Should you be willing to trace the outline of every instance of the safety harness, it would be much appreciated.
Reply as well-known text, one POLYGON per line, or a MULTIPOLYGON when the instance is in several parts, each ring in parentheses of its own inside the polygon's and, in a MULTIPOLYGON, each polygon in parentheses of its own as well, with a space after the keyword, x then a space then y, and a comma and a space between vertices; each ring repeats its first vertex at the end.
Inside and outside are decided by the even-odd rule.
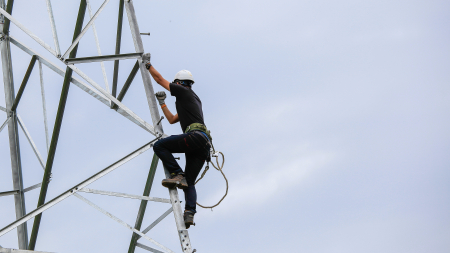
POLYGON ((212 138, 209 131, 206 126, 200 123, 193 123, 186 128, 185 133, 188 133, 194 131, 200 131, 206 135, 209 139, 209 143, 211 147, 211 152, 207 159, 207 165, 201 176, 195 183, 195 184, 203 178, 208 170, 209 170, 209 165, 210 161, 211 163, 216 170, 220 171, 224 178, 226 183, 226 191, 224 195, 219 201, 219 202, 212 206, 204 206, 198 203, 196 204, 203 208, 207 208, 211 209, 219 205, 227 195, 228 191, 228 181, 225 175, 222 170, 224 165, 225 160, 224 155, 222 152, 216 152, 212 143, 212 138), (216 162, 216 166, 212 160, 211 162, 211 157, 215 157, 216 158, 216 162), (219 153, 222 157, 222 163, 220 166, 219 159, 219 153))
POLYGON ((193 123, 187 127, 185 131, 185 133, 188 133, 194 131, 200 131, 206 134, 210 141, 212 142, 212 138, 211 137, 210 132, 205 125, 204 125, 200 123, 193 123))

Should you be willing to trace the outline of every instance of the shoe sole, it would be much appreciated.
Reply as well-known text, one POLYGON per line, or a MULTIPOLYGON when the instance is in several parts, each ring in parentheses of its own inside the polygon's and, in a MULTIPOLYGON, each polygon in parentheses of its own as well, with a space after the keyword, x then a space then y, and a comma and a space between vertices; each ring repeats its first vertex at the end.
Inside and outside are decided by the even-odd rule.
POLYGON ((178 187, 180 189, 187 189, 188 187, 188 185, 184 185, 180 183, 181 184, 177 184, 176 187, 178 187))
POLYGON ((185 226, 187 230, 191 225, 195 226, 195 223, 191 222, 193 223, 185 223, 185 226))
POLYGON ((162 182, 162 185, 167 188, 173 188, 180 184, 179 180, 178 182, 162 182))

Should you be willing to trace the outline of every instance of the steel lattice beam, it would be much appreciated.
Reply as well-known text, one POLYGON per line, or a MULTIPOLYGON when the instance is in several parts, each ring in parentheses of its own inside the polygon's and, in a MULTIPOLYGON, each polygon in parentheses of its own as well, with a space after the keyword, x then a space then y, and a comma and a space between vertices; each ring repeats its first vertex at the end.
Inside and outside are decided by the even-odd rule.
MULTIPOLYGON (((43 178, 41 188, 37 206, 44 205, 47 192, 51 174, 58 141, 62 123, 63 118, 70 85, 70 81, 72 78, 72 70, 69 68, 67 68, 64 80, 59 103, 55 122, 49 150, 43 178)), ((80 34, 86 10, 86 0, 81 0, 74 33, 73 40, 75 41, 80 34)), ((33 250, 35 249, 42 213, 36 216, 34 221, 28 249, 33 250)), ((78 43, 70 53, 70 58, 75 58, 77 53, 78 43)))

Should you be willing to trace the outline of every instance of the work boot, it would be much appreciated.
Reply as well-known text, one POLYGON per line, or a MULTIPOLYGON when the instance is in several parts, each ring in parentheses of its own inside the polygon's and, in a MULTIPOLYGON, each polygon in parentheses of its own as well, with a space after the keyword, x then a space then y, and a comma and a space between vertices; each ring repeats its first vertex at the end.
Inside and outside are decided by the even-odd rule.
POLYGON ((177 187, 181 189, 186 189, 188 186, 185 178, 183 174, 181 174, 171 173, 170 177, 168 179, 164 179, 162 180, 162 184, 164 187, 171 188, 177 187))
POLYGON ((192 225, 194 225, 195 227, 194 218, 195 213, 191 211, 185 210, 184 214, 183 216, 186 228, 187 229, 192 225))

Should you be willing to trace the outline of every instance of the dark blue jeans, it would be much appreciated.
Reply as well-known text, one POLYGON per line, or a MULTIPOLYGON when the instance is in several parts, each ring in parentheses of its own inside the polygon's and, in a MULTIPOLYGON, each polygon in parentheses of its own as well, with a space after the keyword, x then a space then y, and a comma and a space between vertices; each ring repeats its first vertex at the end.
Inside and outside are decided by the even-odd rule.
POLYGON ((184 174, 189 188, 183 190, 185 194, 185 209, 196 212, 196 207, 197 195, 195 187, 195 181, 205 162, 210 152, 210 145, 204 135, 198 131, 194 131, 186 134, 175 135, 162 139, 156 142, 153 147, 155 153, 160 159, 169 172, 178 174, 183 171, 172 154, 175 153, 185 153, 186 163, 184 174))

